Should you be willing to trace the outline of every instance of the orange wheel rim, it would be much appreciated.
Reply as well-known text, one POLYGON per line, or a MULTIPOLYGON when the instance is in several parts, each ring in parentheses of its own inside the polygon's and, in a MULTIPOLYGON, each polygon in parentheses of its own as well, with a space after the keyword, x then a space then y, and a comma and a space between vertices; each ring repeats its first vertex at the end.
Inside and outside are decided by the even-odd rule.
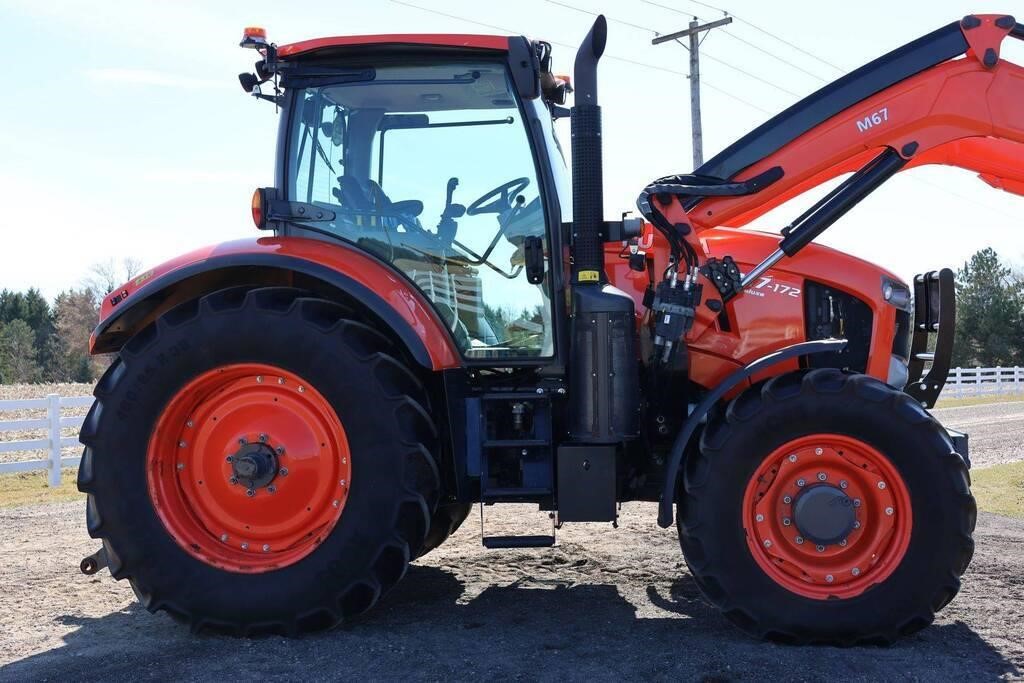
POLYGON ((910 542, 912 513, 908 488, 891 462, 875 448, 857 439, 837 434, 809 435, 786 443, 766 457, 748 483, 743 500, 743 524, 749 549, 759 566, 772 580, 793 592, 813 599, 852 598, 886 579, 899 566, 910 542))
POLYGON ((148 446, 147 475, 150 498, 166 530, 187 553, 209 565, 243 574, 264 572, 291 565, 311 553, 330 533, 342 514, 351 485, 351 460, 346 434, 331 404, 305 380, 283 369, 263 364, 237 364, 219 367, 195 377, 174 395, 158 420, 148 446))

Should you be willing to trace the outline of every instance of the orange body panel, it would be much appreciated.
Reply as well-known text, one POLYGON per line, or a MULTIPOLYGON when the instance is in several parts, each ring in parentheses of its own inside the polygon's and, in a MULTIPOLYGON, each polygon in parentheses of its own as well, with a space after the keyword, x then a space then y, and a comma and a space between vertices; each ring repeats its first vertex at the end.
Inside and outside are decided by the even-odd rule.
POLYGON ((101 306, 100 325, 126 300, 160 289, 163 285, 161 280, 179 270, 216 257, 242 256, 248 254, 268 254, 305 260, 343 274, 375 292, 397 312, 423 342, 435 370, 457 367, 462 364, 459 353, 454 347, 444 324, 429 303, 413 285, 395 272, 359 249, 342 243, 296 237, 269 237, 237 240, 199 249, 170 260, 138 276, 107 296, 101 306))
POLYGON ((277 53, 279 57, 293 57, 303 53, 326 48, 368 45, 417 45, 484 49, 504 51, 508 51, 508 38, 503 36, 472 34, 378 34, 374 35, 343 36, 318 38, 279 46, 277 53))

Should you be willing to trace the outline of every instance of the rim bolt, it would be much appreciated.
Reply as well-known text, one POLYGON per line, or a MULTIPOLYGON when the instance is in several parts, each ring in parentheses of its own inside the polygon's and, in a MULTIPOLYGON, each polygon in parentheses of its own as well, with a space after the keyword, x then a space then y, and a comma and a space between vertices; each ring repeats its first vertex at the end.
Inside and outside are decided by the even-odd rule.
POLYGON ((189 419, 188 421, 187 419, 186 425, 188 428, 192 428, 194 425, 193 420, 189 419))
POLYGON ((187 444, 186 442, 182 440, 183 441, 179 441, 178 445, 180 448, 184 448, 188 445, 187 444))
POLYGON ((861 505, 861 500, 859 499, 854 499, 854 507, 860 507, 861 505))
POLYGON ((801 478, 797 480, 796 485, 799 487, 804 487, 806 483, 806 481, 802 478, 801 478))
POLYGON ((826 582, 831 583, 835 580, 834 579, 833 575, 829 574, 825 577, 826 582))
POLYGON ((796 454, 792 454, 788 456, 789 461, 792 462, 796 462, 797 460, 797 456, 796 454))
POLYGON ((251 488, 247 489, 246 494, 249 497, 254 497, 255 495, 255 490, 251 488))
POLYGON ((284 446, 279 446, 275 449, 278 455, 282 455, 286 452, 284 446))
POLYGON ((772 542, 768 539, 764 539, 763 543, 766 548, 770 548, 772 546, 772 542))
POLYGON ((840 489, 844 489, 848 488, 848 482, 845 480, 841 480, 840 483, 840 489))
POLYGON ((878 481, 877 486, 880 490, 884 490, 886 487, 886 485, 884 481, 878 481))
POLYGON ((270 548, 270 547, 268 544, 264 544, 262 547, 263 552, 269 552, 270 548))
POLYGON ((287 476, 289 472, 287 467, 283 467, 279 469, 279 475, 283 477, 283 476, 287 476))
MULTIPOLYGON (((764 518, 763 514, 757 514, 756 517, 756 521, 759 522, 763 522, 764 518)), ((341 484, 344 485, 344 479, 341 484)))
POLYGON ((893 515, 894 511, 895 510, 891 507, 887 507, 885 510, 885 514, 889 516, 893 515))
POLYGON ((262 433, 258 435, 258 439, 261 443, 265 443, 267 440, 267 435, 262 433))
POLYGON ((340 504, 340 501, 338 500, 334 500, 332 503, 333 507, 337 508, 340 504))
POLYGON ((263 381, 263 377, 260 375, 256 377, 257 384, 258 383, 262 383, 263 381))
POLYGON ((267 488, 268 493, 272 494, 276 493, 276 486, 270 484, 267 488))
POLYGON ((853 576, 858 576, 860 573, 860 569, 857 567, 853 567, 855 568, 852 568, 851 572, 853 576))
POLYGON ((298 392, 300 393, 304 393, 305 389, 305 387, 301 385, 298 388, 298 392))
POLYGON ((185 467, 184 463, 179 462, 178 464, 177 462, 176 469, 179 470, 183 470, 185 467))
POLYGON ((783 500, 784 504, 789 504, 792 502, 792 498, 791 497, 787 495, 788 496, 784 496, 783 500))
POLYGON ((242 550, 248 550, 248 543, 242 543, 240 547, 241 547, 242 550))
POLYGON ((242 437, 238 439, 238 444, 242 446, 247 445, 247 439, 244 437, 242 437))
POLYGON ((816 548, 817 552, 824 552, 825 548, 825 546, 818 544, 820 545, 816 545, 816 548))
POLYGON ((225 533, 220 536, 220 540, 223 542, 227 542, 229 538, 228 534, 225 533))
POLYGON ((339 481, 341 487, 346 487, 347 485, 347 480, 343 479, 339 481))
POLYGON ((226 462, 230 463, 234 462, 234 457, 231 455, 227 455, 226 458, 226 462))
POLYGON ((804 542, 804 538, 801 536, 795 536, 795 541, 798 545, 802 545, 804 542))
POLYGON ((792 524, 791 519, 787 517, 788 518, 783 518, 782 522, 784 526, 789 526, 792 524))
POLYGON ((818 473, 817 477, 819 481, 826 481, 827 477, 826 473, 822 472, 818 473))
POLYGON ((854 527, 855 529, 859 529, 861 527, 861 523, 859 521, 855 521, 854 523, 854 527))
POLYGON ((820 447, 819 447, 815 449, 815 454, 818 455, 822 455, 823 453, 823 449, 820 447))
POLYGON ((843 547, 845 547, 847 544, 847 540, 845 539, 843 539, 839 541, 839 545, 843 547))
POLYGON ((237 477, 232 476, 232 477, 229 478, 229 483, 233 485, 236 485, 238 482, 237 477))

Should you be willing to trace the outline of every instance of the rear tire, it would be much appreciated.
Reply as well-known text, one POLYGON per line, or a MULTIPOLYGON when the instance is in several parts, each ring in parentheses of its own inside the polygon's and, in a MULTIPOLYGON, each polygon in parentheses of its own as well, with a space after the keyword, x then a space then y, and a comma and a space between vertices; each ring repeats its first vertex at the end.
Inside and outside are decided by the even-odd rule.
POLYGON ((432 518, 430 528, 418 557, 421 557, 440 546, 453 534, 457 531, 468 516, 472 508, 472 503, 453 503, 455 504, 439 505, 432 518))
MULTIPOLYGON (((91 536, 102 539, 114 578, 129 580, 140 601, 149 611, 165 610, 198 630, 205 627, 242 634, 265 631, 291 633, 329 627, 366 611, 404 575, 409 561, 422 551, 439 496, 439 478, 434 456, 436 432, 428 413, 425 388, 401 361, 392 343, 339 304, 307 296, 302 290, 283 288, 224 289, 173 309, 130 340, 95 388, 96 400, 80 433, 85 450, 78 477, 78 488, 87 494, 87 527, 91 536), (232 542, 213 533, 210 555, 176 539, 166 521, 168 502, 154 488, 155 471, 152 431, 193 379, 246 364, 276 367, 286 374, 303 379, 305 397, 322 396, 343 427, 351 462, 343 472, 342 495, 327 493, 327 513, 341 505, 340 516, 299 557, 282 555, 281 567, 252 547, 252 566, 233 569, 218 561, 216 541, 232 542)), ((276 494, 263 484, 249 500, 255 505, 277 505, 299 477, 275 478, 276 494)), ((220 443, 199 452, 198 437, 190 464, 216 462, 216 473, 227 467, 220 443)), ((239 409, 240 420, 253 413, 256 427, 271 413, 251 407, 239 409)), ((243 497, 230 503, 244 510, 246 488, 220 486, 243 497)), ((298 454, 281 449, 281 463, 298 454)), ((271 445, 275 438, 273 425, 266 429, 271 445)), ((271 522, 289 525, 294 517, 271 522)))
POLYGON ((944 429, 911 398, 870 377, 825 369, 779 376, 744 392, 710 421, 701 438, 700 450, 687 462, 677 524, 687 564, 706 598, 736 625, 753 636, 792 643, 887 644, 926 627, 957 592, 972 555, 976 509, 964 460, 956 454, 944 429), (817 488, 818 503, 848 510, 839 513, 823 508, 801 514, 797 508, 800 497, 817 488), (822 534, 822 519, 831 519, 840 536, 804 540, 808 528, 822 534))

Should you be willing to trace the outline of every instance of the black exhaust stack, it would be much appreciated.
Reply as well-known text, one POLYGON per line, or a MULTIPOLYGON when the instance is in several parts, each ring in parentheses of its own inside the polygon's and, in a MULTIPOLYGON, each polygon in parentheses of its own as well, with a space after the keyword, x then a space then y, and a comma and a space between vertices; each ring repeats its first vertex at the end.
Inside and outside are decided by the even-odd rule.
POLYGON ((607 35, 607 21, 600 15, 578 50, 575 62, 575 103, 571 111, 573 206, 572 256, 573 318, 570 375, 571 402, 569 432, 573 442, 593 444, 616 444, 636 436, 639 429, 639 384, 634 303, 628 295, 608 284, 604 266, 603 176, 601 134, 601 116, 597 93, 597 63, 604 51, 607 35))

